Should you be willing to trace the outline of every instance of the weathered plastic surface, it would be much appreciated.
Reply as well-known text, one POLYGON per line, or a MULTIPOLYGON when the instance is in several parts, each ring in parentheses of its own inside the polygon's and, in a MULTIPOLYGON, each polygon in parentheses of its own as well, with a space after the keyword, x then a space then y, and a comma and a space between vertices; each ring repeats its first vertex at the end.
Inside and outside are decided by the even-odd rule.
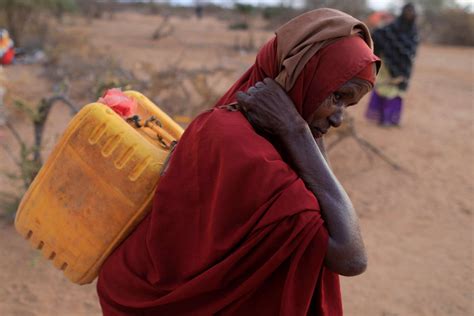
MULTIPOLYGON (((51 260, 55 267, 62 270, 67 278, 75 283, 84 284, 92 282, 96 277, 102 263, 114 249, 130 232, 149 211, 154 193, 159 180, 161 170, 169 151, 141 131, 135 129, 105 105, 97 103, 92 103, 84 107, 72 120, 48 159, 24 196, 17 213, 15 224, 17 231, 27 239, 33 247, 40 249, 44 257, 51 260)), ((182 135, 183 129, 142 95, 137 92, 130 91, 125 93, 138 101, 141 113, 144 117, 153 115, 161 121, 163 128, 177 139, 182 135)))

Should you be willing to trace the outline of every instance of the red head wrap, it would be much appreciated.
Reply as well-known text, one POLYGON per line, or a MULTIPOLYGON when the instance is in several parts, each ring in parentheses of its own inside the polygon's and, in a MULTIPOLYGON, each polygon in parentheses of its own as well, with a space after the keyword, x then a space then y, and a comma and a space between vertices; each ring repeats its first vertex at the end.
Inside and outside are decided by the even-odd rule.
MULTIPOLYGON (((362 38, 356 35, 344 38, 336 41, 317 52, 306 64, 288 93, 300 114, 306 119, 317 109, 321 102, 348 80, 357 77, 367 80, 374 85, 375 77, 372 63, 379 61, 378 57, 374 55, 372 51, 362 38)), ((278 76, 279 66, 276 61, 277 39, 273 38, 263 46, 257 56, 255 64, 244 74, 218 102, 217 106, 235 102, 235 95, 237 91, 245 91, 256 83, 267 77, 274 78, 278 76)))

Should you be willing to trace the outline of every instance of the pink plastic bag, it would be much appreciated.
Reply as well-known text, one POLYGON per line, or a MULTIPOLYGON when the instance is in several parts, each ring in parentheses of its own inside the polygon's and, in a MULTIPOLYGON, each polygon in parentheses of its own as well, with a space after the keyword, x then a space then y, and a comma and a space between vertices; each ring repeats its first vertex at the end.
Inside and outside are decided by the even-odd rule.
POLYGON ((136 114, 137 109, 137 105, 136 101, 130 98, 126 95, 119 89, 115 88, 106 91, 102 97, 97 102, 107 105, 119 115, 124 118, 130 117, 136 114))

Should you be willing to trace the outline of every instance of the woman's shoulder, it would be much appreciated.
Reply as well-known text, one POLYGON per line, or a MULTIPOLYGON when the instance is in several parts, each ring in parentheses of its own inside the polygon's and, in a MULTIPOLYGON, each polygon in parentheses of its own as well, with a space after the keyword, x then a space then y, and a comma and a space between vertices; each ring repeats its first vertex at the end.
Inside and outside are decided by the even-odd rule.
POLYGON ((256 132, 241 112, 235 111, 230 111, 226 109, 214 108, 203 113, 197 117, 190 125, 183 136, 183 141, 190 140, 197 142, 216 151, 223 150, 229 152, 234 152, 240 156, 260 156, 265 159, 281 159, 281 156, 270 142, 256 132))

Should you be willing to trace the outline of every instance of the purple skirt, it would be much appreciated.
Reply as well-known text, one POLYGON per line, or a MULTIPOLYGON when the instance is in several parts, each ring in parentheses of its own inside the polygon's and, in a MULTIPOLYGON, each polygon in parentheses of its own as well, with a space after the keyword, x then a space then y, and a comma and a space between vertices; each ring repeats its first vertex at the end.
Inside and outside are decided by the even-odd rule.
POLYGON ((401 97, 396 97, 392 99, 388 99, 379 95, 373 90, 371 97, 366 114, 366 117, 371 120, 377 121, 380 125, 399 125, 400 120, 401 116, 402 106, 402 101, 401 97))

